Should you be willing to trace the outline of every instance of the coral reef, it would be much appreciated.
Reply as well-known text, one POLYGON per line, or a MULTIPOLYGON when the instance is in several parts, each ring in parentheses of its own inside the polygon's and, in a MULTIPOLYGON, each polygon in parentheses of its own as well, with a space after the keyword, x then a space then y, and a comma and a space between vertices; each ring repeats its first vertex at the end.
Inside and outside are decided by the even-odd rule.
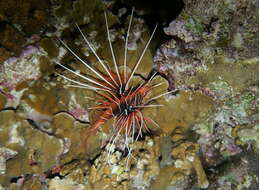
POLYGON ((7 55, 13 55, 18 56, 22 51, 24 47, 30 44, 29 37, 35 34, 41 34, 49 28, 48 23, 48 19, 50 15, 49 10, 50 5, 49 1, 45 1, 41 3, 38 3, 37 0, 29 0, 25 2, 18 2, 14 0, 11 0, 7 2, 1 1, 0 4, 0 22, 1 28, 0 32, 1 36, 0 42, 1 48, 1 57, 0 61, 5 61, 9 56, 7 55))
MULTIPOLYGON (((159 172, 159 168, 158 157, 159 153, 158 144, 151 139, 147 138, 142 142, 136 142, 130 145, 132 148, 131 155, 124 156, 122 150, 116 150, 115 147, 119 145, 108 144, 106 151, 104 151, 98 159, 96 159, 94 164, 91 168, 90 172, 88 189, 128 189, 132 188, 137 189, 147 189, 150 185, 151 179, 155 177, 159 172), (107 152, 111 145, 112 153, 107 152)), ((123 138, 118 141, 121 145, 120 141, 124 141, 123 138)))
MULTIPOLYGON (((209 188, 218 189, 221 185, 211 179, 217 178, 215 173, 219 172, 226 181, 224 183, 229 184, 221 188, 224 189, 243 188, 248 189, 254 187, 257 182, 255 175, 255 171, 240 166, 241 179, 238 182, 225 177, 230 174, 220 172, 225 169, 216 167, 223 164, 225 168, 234 159, 239 161, 248 159, 244 157, 243 152, 249 151, 251 155, 258 153, 258 78, 257 74, 259 71, 258 48, 254 45, 259 38, 255 32, 258 21, 254 20, 259 14, 252 10, 259 5, 257 1, 230 1, 226 2, 220 1, 185 1, 185 8, 177 19, 173 20, 168 27, 164 27, 164 32, 172 37, 172 39, 164 43, 158 49, 154 58, 156 68, 168 78, 170 89, 178 89, 182 94, 182 90, 202 93, 207 97, 211 97, 214 108, 205 116, 205 120, 200 120, 193 124, 191 130, 199 135, 196 140, 200 147, 200 157, 204 166, 215 171, 206 176, 210 183, 209 188), (244 18, 244 14, 250 15, 244 18)), ((199 176, 197 172, 198 184, 202 187, 199 176)), ((230 164, 229 168, 233 171, 235 166, 230 164)))
MULTIPOLYGON (((184 190, 188 189, 243 190, 258 189, 259 119, 259 53, 259 11, 259 4, 257 0, 215 1, 209 0, 184 0, 185 7, 177 17, 156 33, 167 35, 166 41, 158 36, 147 50, 137 71, 132 80, 134 85, 147 80, 157 72, 150 84, 160 84, 148 98, 155 97, 163 93, 171 91, 151 102, 161 106, 144 109, 142 114, 153 119, 138 140, 131 141, 119 133, 114 142, 111 128, 113 121, 109 120, 95 133, 89 132, 89 128, 98 115, 98 111, 89 108, 96 106, 97 93, 79 88, 69 88, 71 82, 62 78, 60 74, 77 81, 83 82, 55 62, 88 76, 90 71, 68 51, 58 39, 62 39, 78 55, 97 70, 104 71, 91 50, 87 45, 75 24, 77 24, 90 42, 96 52, 109 68, 114 69, 113 60, 108 44, 103 11, 107 12, 109 30, 116 60, 121 67, 124 61, 124 52, 127 29, 130 19, 131 8, 122 1, 109 0, 52 0, 40 2, 36 0, 18 1, 0 1, 0 182, 0 190, 11 189, 23 189, 108 190, 184 190)), ((132 26, 128 40, 127 67, 133 68, 151 35, 150 18, 143 17, 146 11, 138 7, 136 2, 136 10, 132 20, 132 26)))
POLYGON ((0 176, 1 184, 6 184, 10 178, 23 175, 27 173, 33 174, 34 173, 42 173, 50 168, 57 163, 56 157, 59 153, 61 149, 61 143, 58 139, 39 131, 34 128, 26 121, 21 117, 15 114, 15 112, 10 110, 0 112, 1 129, 0 134, 1 138, 0 142, 1 142, 3 154, 1 157, 5 160, 10 159, 6 163, 6 171, 2 171, 2 174, 6 174, 0 176))

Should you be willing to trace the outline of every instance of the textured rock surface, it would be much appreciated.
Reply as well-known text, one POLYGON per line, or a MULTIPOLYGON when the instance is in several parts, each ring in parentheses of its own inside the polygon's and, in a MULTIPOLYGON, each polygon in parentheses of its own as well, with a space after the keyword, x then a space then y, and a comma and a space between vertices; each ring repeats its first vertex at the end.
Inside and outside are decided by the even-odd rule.
MULTIPOLYGON (((91 108, 97 104, 96 99, 101 99, 97 93, 78 88, 67 88, 72 83, 55 74, 55 72, 77 81, 86 82, 54 63, 58 62, 87 76, 94 74, 72 55, 57 39, 62 39, 78 55, 94 67, 102 71, 102 67, 86 43, 75 25, 77 23, 100 57, 114 71, 114 64, 108 44, 103 10, 107 11, 108 22, 116 60, 120 66, 124 63, 125 39, 131 11, 128 5, 120 4, 116 1, 86 0, 77 0, 73 1, 61 0, 42 1, 30 0, 22 2, 10 0, 0 2, 0 181, 0 190, 4 189, 95 190, 172 190, 200 189, 231 190, 254 190, 258 186, 259 120, 259 88, 259 45, 259 4, 257 0, 208 0, 184 0, 185 7, 178 17, 157 33, 167 34, 167 40, 157 38, 147 50, 132 82, 133 86, 145 80, 157 70, 158 74, 150 83, 159 85, 146 97, 146 101, 170 90, 173 91, 150 102, 161 106, 144 108, 143 115, 152 119, 148 124, 149 130, 140 135, 138 140, 132 141, 132 137, 114 133, 112 129, 113 119, 106 122, 98 132, 94 133, 88 128, 98 117, 99 113, 91 108), (155 43, 159 44, 156 50, 153 49, 155 43)), ((129 37, 127 65, 131 70, 139 58, 154 28, 147 25, 154 20, 144 17, 146 9, 140 9, 137 4, 129 37)))
MULTIPOLYGON (((6 55, 10 54, 18 56, 22 51, 24 46, 31 42, 27 42, 27 38, 34 34, 39 34, 48 28, 49 6, 50 6, 49 1, 45 1, 40 4, 35 0, 29 0, 25 2, 18 2, 14 0, 11 0, 7 2, 1 1, 0 4, 0 16, 1 30, 0 32, 2 36, 0 40, 1 48, 1 55, 6 55)), ((8 56, 1 57, 0 61, 4 61, 8 56)))
POLYGON ((57 164, 57 157, 61 149, 61 144, 60 140, 56 138, 44 133, 37 129, 32 127, 27 121, 17 115, 16 115, 14 111, 1 111, 0 113, 1 129, 0 133, 1 137, 0 139, 1 145, 12 150, 15 157, 11 156, 8 158, 8 156, 4 156, 5 160, 6 159, 13 158, 6 162, 6 171, 0 177, 1 183, 6 184, 10 178, 23 175, 29 173, 42 173, 50 168, 56 164, 57 164))
MULTIPOLYGON (((202 185, 199 175, 205 176, 196 169, 199 187, 204 187, 210 183, 209 188, 216 189, 223 187, 219 183, 209 179, 216 179, 216 172, 226 180, 223 185, 225 189, 253 189, 258 182, 253 169, 248 170, 240 166, 240 181, 231 181, 228 174, 221 171, 228 167, 234 170, 234 166, 230 164, 232 160, 238 161, 238 165, 244 160, 253 160, 258 150, 258 74, 259 70, 258 49, 255 44, 258 42, 258 11, 253 10, 259 6, 258 1, 185 1, 185 8, 179 16, 169 24, 169 26, 164 28, 164 32, 173 38, 162 45, 158 49, 154 58, 158 70, 162 73, 167 76, 169 83, 169 88, 180 90, 180 98, 182 94, 182 89, 203 94, 206 98, 211 97, 211 103, 206 103, 205 98, 201 100, 205 107, 209 105, 213 105, 213 109, 204 117, 205 120, 198 120, 192 124, 191 130, 199 135, 196 140, 200 147, 200 157, 204 167, 214 170, 210 175, 207 175, 208 181, 202 185), (242 152, 249 151, 250 158, 245 157, 242 152), (216 168, 223 163, 223 167, 216 168)), ((181 185, 190 189, 189 184, 183 178, 181 185)), ((186 116, 192 109, 190 100, 186 116)), ((199 106, 195 105, 193 110, 199 110, 199 106)), ((177 109, 181 113, 185 113, 183 110, 177 109)), ((203 110, 199 113, 203 114, 207 112, 203 110)), ((183 131, 184 127, 176 130, 183 131)), ((174 168, 167 167, 167 171, 174 168)), ((192 100, 198 99, 197 95, 192 100)), ((184 106, 183 101, 179 105, 184 106)), ((174 188, 184 189, 176 186, 174 188)))

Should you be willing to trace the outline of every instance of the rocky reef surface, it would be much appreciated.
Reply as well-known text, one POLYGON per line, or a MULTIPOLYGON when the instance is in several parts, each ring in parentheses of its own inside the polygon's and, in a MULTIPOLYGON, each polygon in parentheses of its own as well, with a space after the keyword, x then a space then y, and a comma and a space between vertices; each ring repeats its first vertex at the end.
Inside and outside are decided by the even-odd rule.
MULTIPOLYGON (((117 63, 123 65, 125 38, 130 19, 131 5, 128 1, 102 0, 77 0, 73 1, 59 0, 40 1, 34 0, 20 1, 0 1, 0 179, 0 190, 12 189, 35 190, 45 189, 54 190, 191 190, 199 189, 232 190, 257 190, 259 182, 259 51, 259 2, 255 0, 183 0, 184 7, 176 18, 167 23, 159 23, 161 31, 166 39, 157 35, 147 50, 134 79, 142 82, 155 72, 159 72, 151 83, 164 83, 152 93, 155 96, 167 91, 173 92, 157 99, 157 103, 164 106, 150 109, 144 109, 144 113, 155 121, 139 140, 125 146, 125 136, 121 134, 114 143, 110 141, 112 121, 108 121, 95 135, 88 135, 87 131, 99 113, 89 108, 95 105, 98 94, 84 89, 66 87, 71 83, 60 76, 60 74, 75 80, 80 80, 75 76, 55 63, 60 63, 76 71, 88 74, 88 70, 66 49, 58 39, 62 39, 78 55, 96 68, 100 67, 96 58, 85 42, 76 25, 77 23, 97 53, 112 68, 112 57, 109 51, 103 11, 107 12, 108 22, 117 63)), ((136 5, 129 39, 127 61, 129 68, 133 68, 152 32, 152 26, 145 15, 149 15, 149 11, 136 5)))

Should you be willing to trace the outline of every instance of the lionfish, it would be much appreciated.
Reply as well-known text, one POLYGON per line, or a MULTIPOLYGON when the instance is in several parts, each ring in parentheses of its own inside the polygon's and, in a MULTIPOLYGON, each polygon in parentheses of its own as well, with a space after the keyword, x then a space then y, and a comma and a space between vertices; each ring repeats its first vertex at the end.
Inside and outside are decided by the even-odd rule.
POLYGON ((157 27, 156 25, 140 56, 130 72, 127 66, 127 54, 129 35, 132 23, 134 8, 132 8, 129 23, 125 40, 124 55, 123 69, 119 70, 115 57, 112 45, 108 24, 106 11, 104 12, 105 22, 108 40, 115 71, 111 70, 97 54, 93 46, 86 37, 78 25, 78 24, 75 25, 82 36, 85 42, 98 61, 105 73, 94 68, 76 54, 63 40, 59 39, 62 45, 78 60, 96 76, 94 77, 88 77, 79 72, 77 72, 57 62, 56 64, 78 77, 86 81, 85 83, 69 78, 61 74, 56 73, 66 80, 71 82, 74 84, 68 86, 73 87, 82 88, 94 91, 99 95, 105 99, 103 100, 96 100, 100 105, 89 109, 96 109, 100 111, 100 113, 95 121, 91 124, 90 129, 91 132, 96 132, 108 120, 114 118, 114 123, 111 129, 115 132, 110 139, 111 144, 113 144, 122 131, 125 135, 125 145, 129 145, 129 138, 132 142, 137 141, 142 134, 142 130, 149 130, 147 124, 151 123, 156 126, 159 125, 151 118, 143 115, 142 111, 144 108, 162 106, 157 104, 151 104, 153 100, 170 93, 169 91, 146 100, 146 97, 151 93, 153 89, 161 85, 161 83, 157 84, 150 84, 157 73, 153 74, 149 79, 135 86, 130 85, 130 83, 139 66, 144 55, 153 37, 157 27))

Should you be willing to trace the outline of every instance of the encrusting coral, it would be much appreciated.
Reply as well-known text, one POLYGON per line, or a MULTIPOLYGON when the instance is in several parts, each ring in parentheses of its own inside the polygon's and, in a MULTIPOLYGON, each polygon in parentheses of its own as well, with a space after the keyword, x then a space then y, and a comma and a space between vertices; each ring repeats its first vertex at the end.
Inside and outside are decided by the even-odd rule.
MULTIPOLYGON (((0 62, 0 111, 0 189, 88 189, 116 189, 156 190, 209 188, 216 189, 256 189, 258 168, 258 119, 258 33, 258 1, 252 0, 206 1, 184 0, 185 7, 177 18, 171 21, 159 34, 163 33, 167 35, 166 41, 157 35, 155 41, 151 41, 137 69, 133 69, 152 34, 152 29, 148 25, 150 20, 142 17, 145 12, 137 6, 132 17, 130 8, 122 3, 122 9, 117 10, 118 6, 117 1, 85 0, 66 1, 62 0, 51 0, 39 4, 34 0, 22 4, 11 1, 0 3, 0 62), (92 109, 98 100, 103 103, 105 99, 98 96, 96 91, 92 92, 77 88, 66 88, 73 83, 63 78, 84 82, 68 69, 92 79, 88 68, 81 64, 66 46, 95 69, 105 73, 105 69, 97 60, 94 51, 109 70, 113 70, 112 77, 117 74, 109 47, 104 11, 106 11, 108 29, 116 61, 124 66, 126 38, 127 75, 134 71, 129 86, 137 87, 127 94, 132 98, 132 92, 137 89, 142 82, 152 86, 158 84, 145 99, 163 95, 151 102, 157 107, 146 107, 142 110, 131 107, 121 106, 125 118, 136 110, 140 110, 145 118, 151 118, 154 122, 148 123, 146 129, 138 133, 137 127, 132 136, 134 140, 129 140, 126 130, 119 134, 111 119, 99 126, 95 133, 87 133, 100 115, 100 111, 92 109), (155 50, 153 42, 162 43, 155 50), (92 46, 92 50, 86 43, 84 36, 92 46), (131 30, 127 32, 131 22, 131 30)), ((123 88, 116 88, 116 98, 123 96, 123 88)), ((124 67, 117 67, 122 80, 124 76, 124 67)), ((117 124, 133 129, 121 119, 117 124)), ((112 85, 120 82, 118 75, 115 82, 108 78, 112 85)), ((135 123, 142 121, 140 114, 135 123)), ((105 81, 95 80, 103 85, 105 81)))

